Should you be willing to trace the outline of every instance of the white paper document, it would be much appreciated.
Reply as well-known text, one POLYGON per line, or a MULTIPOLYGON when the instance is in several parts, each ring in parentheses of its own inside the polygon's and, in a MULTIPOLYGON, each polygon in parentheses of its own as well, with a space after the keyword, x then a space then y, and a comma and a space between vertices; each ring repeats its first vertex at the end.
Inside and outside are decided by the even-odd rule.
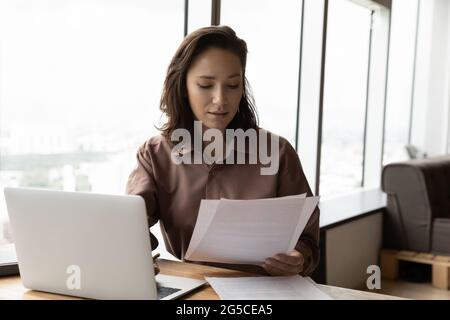
POLYGON ((306 197, 306 195, 299 195, 277 198, 250 200, 202 200, 197 220, 189 246, 185 256, 185 260, 240 264, 262 264, 267 258, 279 253, 287 253, 293 250, 310 217, 318 203, 320 197, 306 197))
POLYGON ((288 277, 251 277, 227 278, 205 277, 205 278, 222 300, 333 300, 330 296, 320 290, 312 279, 299 276, 290 276, 288 277))

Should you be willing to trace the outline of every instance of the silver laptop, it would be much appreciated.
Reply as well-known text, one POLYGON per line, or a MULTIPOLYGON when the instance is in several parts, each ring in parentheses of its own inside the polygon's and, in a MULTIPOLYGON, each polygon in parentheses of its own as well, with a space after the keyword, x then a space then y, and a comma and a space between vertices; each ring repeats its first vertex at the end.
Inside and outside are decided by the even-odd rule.
POLYGON ((144 200, 140 196, 120 195, 104 195, 88 193, 69 192, 24 188, 5 188, 4 190, 21 277, 24 286, 30 289, 60 294, 96 299, 174 299, 204 284, 204 280, 162 275, 155 276, 152 257, 149 231, 144 200))

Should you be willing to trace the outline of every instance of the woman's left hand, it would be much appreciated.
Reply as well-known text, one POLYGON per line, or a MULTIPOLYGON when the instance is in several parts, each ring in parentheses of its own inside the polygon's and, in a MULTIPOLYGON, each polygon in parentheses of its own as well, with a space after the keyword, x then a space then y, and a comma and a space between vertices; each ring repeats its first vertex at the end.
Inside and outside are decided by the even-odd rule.
POLYGON ((265 264, 264 262, 263 267, 271 276, 287 276, 296 275, 303 271, 304 258, 302 254, 298 250, 294 250, 288 254, 278 254, 272 257, 266 259, 265 264))

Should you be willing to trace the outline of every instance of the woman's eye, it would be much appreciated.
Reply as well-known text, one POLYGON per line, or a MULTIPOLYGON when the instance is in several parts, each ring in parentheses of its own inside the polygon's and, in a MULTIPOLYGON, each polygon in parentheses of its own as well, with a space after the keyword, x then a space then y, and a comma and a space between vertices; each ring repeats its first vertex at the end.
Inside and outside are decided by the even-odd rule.
MULTIPOLYGON (((209 89, 213 87, 213 85, 206 85, 198 84, 199 87, 203 89, 209 89)), ((239 88, 239 84, 237 85, 227 85, 227 87, 231 89, 235 89, 239 88)))

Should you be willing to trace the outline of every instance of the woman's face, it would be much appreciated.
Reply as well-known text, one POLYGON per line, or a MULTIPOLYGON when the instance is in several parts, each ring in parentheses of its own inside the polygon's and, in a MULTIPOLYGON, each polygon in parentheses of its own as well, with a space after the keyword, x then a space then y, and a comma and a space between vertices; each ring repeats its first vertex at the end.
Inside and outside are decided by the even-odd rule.
POLYGON ((187 90, 189 102, 193 113, 196 119, 202 122, 205 127, 210 128, 214 128, 224 131, 237 112, 243 92, 242 70, 239 57, 231 52, 223 49, 215 48, 209 48, 195 58, 187 72, 187 90))

